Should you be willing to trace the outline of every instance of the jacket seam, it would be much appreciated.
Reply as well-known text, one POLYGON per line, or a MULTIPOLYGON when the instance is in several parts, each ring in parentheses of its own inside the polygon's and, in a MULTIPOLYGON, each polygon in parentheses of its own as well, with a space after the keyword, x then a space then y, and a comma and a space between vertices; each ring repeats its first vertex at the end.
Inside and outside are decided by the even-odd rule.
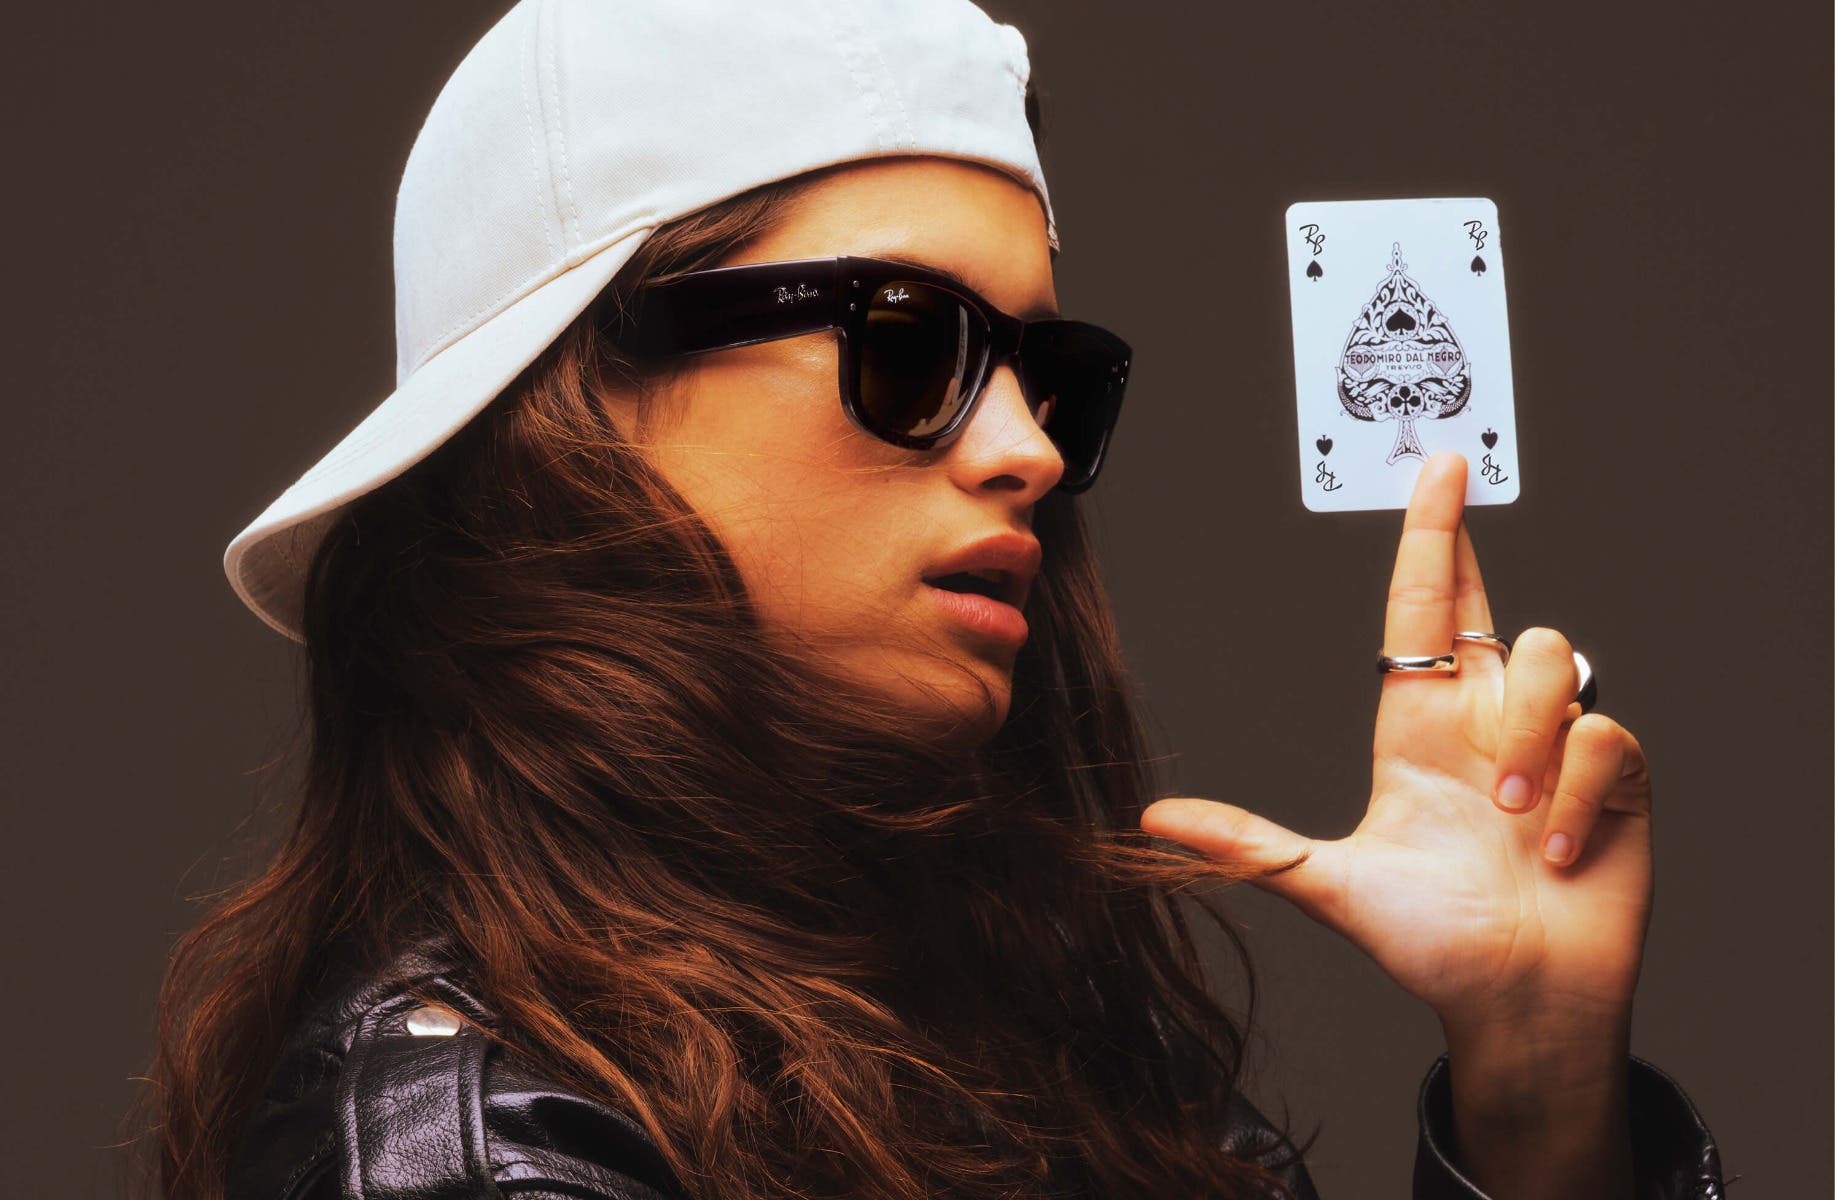
POLYGON ((348 1117, 350 1178, 343 1181, 349 1191, 358 1196, 363 1195, 365 1182, 363 1132, 358 1092, 370 1048, 370 1034, 377 1009, 373 1007, 360 1016, 346 1060, 344 1085, 341 1089, 338 1118, 342 1125, 348 1117))
POLYGON ((281 1200, 298 1200, 300 1184, 323 1178, 332 1165, 332 1156, 326 1152, 315 1152, 306 1158, 305 1165, 286 1178, 286 1184, 281 1191, 281 1200))
POLYGON ((312 1149, 300 1164, 287 1176, 280 1190, 281 1200, 294 1200, 302 1179, 315 1171, 327 1168, 334 1158, 335 1144, 335 1130, 328 1130, 316 1139, 312 1149))
POLYGON ((464 1039, 458 1050, 459 1068, 455 1073, 456 1100, 462 1114, 461 1137, 465 1143, 464 1154, 467 1171, 483 1188, 487 1196, 501 1195, 490 1161, 488 1132, 484 1120, 483 1061, 487 1046, 485 1039, 468 1027, 455 1035, 464 1039))

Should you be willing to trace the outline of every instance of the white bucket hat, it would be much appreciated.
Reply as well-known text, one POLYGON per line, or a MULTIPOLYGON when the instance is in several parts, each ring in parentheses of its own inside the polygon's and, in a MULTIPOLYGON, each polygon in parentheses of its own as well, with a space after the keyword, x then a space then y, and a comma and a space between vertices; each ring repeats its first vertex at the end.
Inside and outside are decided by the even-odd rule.
POLYGON ((961 157, 1002 169, 1036 190, 1045 211, 1050 246, 1059 247, 1056 226, 1023 101, 1030 68, 1024 37, 964 0, 520 0, 463 58, 435 101, 407 158, 395 210, 394 252, 397 365, 395 390, 229 543, 222 564, 238 596, 271 627, 301 642, 305 571, 323 534, 345 505, 418 463, 490 403, 602 290, 656 227, 753 187, 849 160, 914 153, 961 157))

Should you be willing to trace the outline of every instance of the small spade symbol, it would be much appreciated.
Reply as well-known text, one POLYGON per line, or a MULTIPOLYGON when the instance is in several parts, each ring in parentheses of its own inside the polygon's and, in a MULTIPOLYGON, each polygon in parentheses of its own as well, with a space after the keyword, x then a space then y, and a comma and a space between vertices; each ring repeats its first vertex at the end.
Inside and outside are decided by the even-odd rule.
POLYGON ((1318 262, 1314 260, 1309 265, 1307 269, 1306 274, 1310 280, 1316 281, 1323 276, 1322 268, 1318 262))
POLYGON ((1417 326, 1415 319, 1406 312, 1398 308, 1388 319, 1384 324, 1391 333, 1407 333, 1413 331, 1417 326))
POLYGON ((1319 451, 1323 455, 1329 455, 1333 445, 1333 440, 1328 436, 1322 436, 1317 439, 1315 444, 1319 451))
POLYGON ((1497 440, 1497 434, 1489 428, 1481 435, 1481 439, 1487 449, 1491 449, 1495 447, 1497 440))
POLYGON ((1482 276, 1486 270, 1486 265, 1481 256, 1475 256, 1471 263, 1471 270, 1476 275, 1482 276))

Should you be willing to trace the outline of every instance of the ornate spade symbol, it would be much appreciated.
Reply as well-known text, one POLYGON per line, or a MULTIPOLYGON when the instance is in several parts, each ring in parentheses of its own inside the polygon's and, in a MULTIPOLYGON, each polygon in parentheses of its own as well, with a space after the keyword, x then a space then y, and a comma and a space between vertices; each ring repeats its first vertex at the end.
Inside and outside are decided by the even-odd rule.
POLYGON ((1323 273, 1321 266, 1315 259, 1309 265, 1306 271, 1308 278, 1315 282, 1322 277, 1323 273))
POLYGON ((1399 243, 1394 243, 1387 273, 1355 321, 1340 356, 1336 373, 1338 398, 1346 411, 1359 420, 1397 422, 1396 441, 1385 462, 1411 456, 1423 459, 1427 456, 1415 428, 1417 420, 1436 420, 1455 415, 1465 408, 1472 392, 1468 358, 1445 317, 1407 273, 1399 243))
POLYGON ((1333 440, 1328 436, 1323 435, 1316 440, 1316 446, 1322 455, 1329 455, 1333 445, 1333 440))

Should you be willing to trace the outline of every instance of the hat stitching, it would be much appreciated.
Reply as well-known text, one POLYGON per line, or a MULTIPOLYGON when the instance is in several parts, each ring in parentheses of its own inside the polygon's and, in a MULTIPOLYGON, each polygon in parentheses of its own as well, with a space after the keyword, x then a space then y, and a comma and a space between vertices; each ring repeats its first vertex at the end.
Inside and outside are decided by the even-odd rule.
POLYGON ((566 210, 572 214, 573 228, 570 234, 563 228, 564 239, 575 242, 580 236, 581 223, 572 182, 566 146, 556 64, 556 47, 561 38, 557 26, 560 19, 558 5, 551 3, 544 9, 543 28, 547 30, 546 49, 548 82, 551 99, 552 124, 551 143, 552 151, 560 166, 560 178, 565 188, 557 184, 557 208, 561 193, 564 189, 566 210))
MULTIPOLYGON (((295 550, 295 542, 302 539, 309 531, 312 522, 310 518, 294 525, 282 532, 286 535, 272 539, 273 545, 287 561, 290 567, 297 572, 307 566, 306 560, 295 550)), ((338 510, 348 506, 348 501, 339 505, 338 510)), ((328 510, 328 514, 319 514, 323 517, 336 510, 328 510)))
MULTIPOLYGON (((529 132, 531 175, 538 207, 542 188, 540 155, 537 148, 545 143, 545 138, 538 137, 531 102, 528 71, 520 72, 526 128, 529 132)), ((524 43, 527 58, 532 65, 535 58, 533 47, 534 27, 535 23, 532 19, 525 30, 524 43)), ((552 230, 544 218, 542 225, 545 241, 551 253, 558 252, 552 230)), ((410 366, 409 375, 425 360, 425 354, 420 361, 410 366)), ((442 337, 448 336, 459 327, 455 325, 442 337)))
MULTIPOLYGON (((624 231, 606 235, 582 246, 577 253, 578 262, 570 263, 564 260, 552 261, 459 321, 432 343, 430 348, 413 364, 408 374, 412 374, 471 330, 480 317, 491 315, 519 300, 539 286, 594 257, 600 250, 623 237, 634 233, 645 226, 635 226, 624 231)), ((407 382, 405 375, 398 386, 407 382)))
POLYGON ((392 423, 380 424, 360 438, 349 437, 346 444, 335 447, 294 486, 298 487, 310 482, 316 484, 323 482, 327 476, 334 475, 353 460, 360 459, 382 442, 401 436, 404 424, 413 423, 406 419, 420 417, 432 406, 436 405, 437 397, 431 396, 417 403, 405 406, 394 413, 392 423))
POLYGON ((879 63, 880 69, 876 77, 885 81, 887 90, 897 106, 900 122, 904 129, 902 144, 908 149, 915 149, 917 142, 902 91, 886 61, 880 39, 869 36, 863 20, 861 28, 861 41, 869 47, 879 63))
MULTIPOLYGON (((831 34, 873 122, 873 129, 876 142, 881 151, 892 149, 887 140, 884 121, 881 117, 882 99, 863 70, 856 48, 847 41, 838 19, 829 26, 831 34)), ((839 5, 834 11, 838 14, 849 11, 848 5, 839 5)))
MULTIPOLYGON (((380 443, 400 434, 397 425, 380 425, 358 437, 355 430, 310 468, 288 491, 299 489, 310 483, 318 483, 356 457, 360 457, 380 443)), ((567 271, 576 268, 550 266, 539 273, 509 292, 507 297, 519 301, 567 271)), ((651 221, 596 240, 584 258, 592 258, 609 245, 653 227, 657 222, 651 221)), ((418 371, 440 353, 456 344, 457 338, 429 353, 413 370, 418 371)), ((406 386, 405 377, 395 390, 406 386)), ((436 398, 430 397, 424 403, 433 403, 436 398)))

